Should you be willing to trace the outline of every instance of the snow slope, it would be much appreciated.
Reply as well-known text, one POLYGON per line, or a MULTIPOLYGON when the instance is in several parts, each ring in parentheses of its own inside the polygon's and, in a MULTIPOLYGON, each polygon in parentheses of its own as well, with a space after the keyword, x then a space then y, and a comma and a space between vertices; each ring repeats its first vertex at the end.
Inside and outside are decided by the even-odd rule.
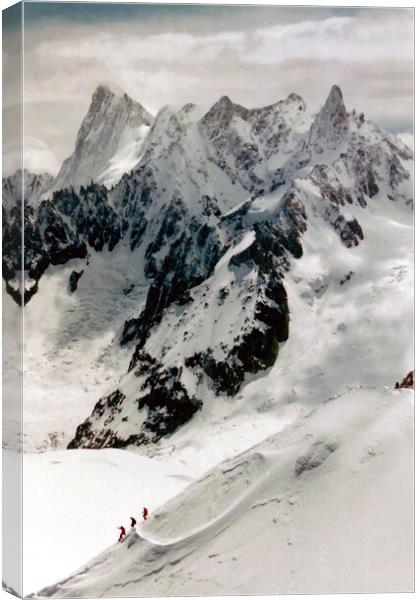
POLYGON ((118 144, 118 147, 114 155, 112 156, 102 172, 97 177, 97 181, 104 184, 108 188, 117 183, 125 173, 130 173, 140 161, 142 157, 144 142, 150 129, 149 125, 144 124, 133 130, 124 131, 118 144))
MULTIPOLYGON (((120 329, 124 320, 144 302, 146 285, 139 270, 138 256, 130 253, 132 261, 128 263, 126 249, 122 245, 114 252, 92 253, 87 260, 75 259, 62 266, 50 267, 49 275, 40 282, 39 291, 25 309, 24 382, 26 392, 24 404, 24 447, 27 452, 66 447, 83 414, 91 409, 97 398, 113 389, 121 372, 127 370, 131 349, 119 345, 120 329), (69 293, 69 276, 73 270, 84 272, 78 283, 77 293, 69 293), (44 319, 47 306, 48 319, 44 319), (130 293, 124 293, 129 288, 130 293)), ((3 445, 8 448, 12 443, 12 430, 9 435, 4 436, 3 445)))
MULTIPOLYGON (((196 437, 184 432, 175 445, 169 443, 160 445, 149 457, 142 454, 116 449, 97 450, 51 451, 23 455, 25 490, 23 511, 24 517, 25 547, 24 593, 28 594, 55 581, 70 575, 79 567, 115 541, 117 532, 116 527, 122 524, 128 529, 131 514, 139 520, 141 507, 146 505, 151 513, 167 500, 171 498, 220 462, 243 451, 296 418, 295 407, 284 413, 282 421, 266 412, 257 422, 246 414, 233 416, 229 421, 222 416, 213 414, 210 426, 207 421, 209 414, 200 416, 201 433, 196 437)), ((16 454, 5 449, 3 461, 11 461, 16 454)))
POLYGON ((155 512, 150 521, 137 527, 122 544, 113 545, 71 577, 41 591, 38 595, 60 597, 101 596, 120 597, 138 596, 366 592, 400 592, 413 590, 413 449, 412 392, 357 386, 340 395, 320 402, 317 408, 294 424, 234 458, 221 464, 155 512))
POLYGON ((403 133, 398 134, 398 136, 403 142, 406 145, 412 150, 414 151, 414 137, 413 133, 405 132, 403 133))
POLYGON ((118 538, 117 527, 122 524, 129 530, 129 518, 132 514, 139 521, 142 508, 146 506, 152 511, 187 485, 190 480, 184 466, 176 456, 163 462, 115 449, 103 451, 50 452, 41 454, 25 454, 23 463, 25 483, 23 514, 24 542, 24 595, 70 574, 118 538))

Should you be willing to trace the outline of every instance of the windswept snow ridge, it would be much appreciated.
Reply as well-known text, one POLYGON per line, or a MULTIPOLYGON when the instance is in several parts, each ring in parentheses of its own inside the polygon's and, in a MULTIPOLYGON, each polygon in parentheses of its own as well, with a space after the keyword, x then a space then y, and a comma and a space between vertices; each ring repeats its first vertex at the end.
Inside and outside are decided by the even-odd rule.
POLYGON ((340 593, 413 591, 412 551, 413 547, 413 446, 412 391, 379 389, 360 386, 320 403, 317 408, 296 423, 216 468, 159 509, 147 523, 138 526, 123 543, 112 546, 72 576, 39 592, 39 596, 70 597, 103 597, 307 593, 340 593))

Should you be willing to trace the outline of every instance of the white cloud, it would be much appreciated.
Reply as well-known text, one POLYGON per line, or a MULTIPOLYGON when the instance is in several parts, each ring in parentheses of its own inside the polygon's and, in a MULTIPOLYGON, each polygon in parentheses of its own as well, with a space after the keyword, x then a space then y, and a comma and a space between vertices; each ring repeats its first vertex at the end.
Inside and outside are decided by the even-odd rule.
MULTIPOLYGON (((54 176, 58 171, 60 165, 55 156, 50 150, 43 140, 35 139, 30 137, 24 140, 24 155, 23 164, 24 168, 34 173, 48 173, 54 176)), ((2 176, 6 177, 13 174, 22 167, 22 149, 20 140, 16 139, 7 141, 3 146, 2 171, 2 176)))
POLYGON ((333 17, 323 20, 315 20, 269 27, 249 32, 228 31, 206 35, 190 33, 166 33, 149 35, 143 31, 135 31, 131 26, 123 35, 119 27, 114 30, 98 30, 94 27, 79 33, 77 29, 67 31, 67 35, 51 40, 41 41, 35 51, 38 60, 47 68, 54 68, 58 61, 93 62, 106 65, 107 69, 132 67, 140 62, 148 63, 185 64, 218 61, 228 52, 239 59, 257 63, 280 63, 290 59, 312 59, 327 60, 333 57, 346 63, 355 61, 374 62, 381 60, 392 60, 395 56, 409 60, 413 57, 412 20, 410 13, 406 12, 397 20, 394 15, 379 18, 333 17))
POLYGON ((379 61, 393 60, 396 56, 408 60, 412 59, 413 53, 413 40, 408 33, 410 29, 410 20, 407 15, 396 21, 395 16, 378 19, 363 19, 352 17, 332 17, 323 21, 306 21, 301 23, 284 25, 257 31, 255 35, 257 42, 255 51, 248 54, 247 60, 259 63, 278 63, 290 59, 329 60, 333 58, 340 61, 345 65, 350 62, 363 62, 373 63, 379 61))
POLYGON ((51 151, 45 141, 31 137, 25 137, 24 142, 24 167, 28 170, 34 173, 47 173, 54 175, 59 171, 60 164, 55 156, 51 151))

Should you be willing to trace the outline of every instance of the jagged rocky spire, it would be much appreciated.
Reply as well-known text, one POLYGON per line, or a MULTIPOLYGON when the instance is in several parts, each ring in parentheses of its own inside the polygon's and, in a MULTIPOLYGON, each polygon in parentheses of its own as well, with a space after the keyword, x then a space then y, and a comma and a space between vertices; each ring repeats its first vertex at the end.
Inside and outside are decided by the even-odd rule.
POLYGON ((347 134, 349 130, 349 117, 345 107, 342 91, 339 86, 333 85, 325 103, 317 115, 311 129, 309 141, 317 153, 321 153, 326 149, 336 149, 347 134))

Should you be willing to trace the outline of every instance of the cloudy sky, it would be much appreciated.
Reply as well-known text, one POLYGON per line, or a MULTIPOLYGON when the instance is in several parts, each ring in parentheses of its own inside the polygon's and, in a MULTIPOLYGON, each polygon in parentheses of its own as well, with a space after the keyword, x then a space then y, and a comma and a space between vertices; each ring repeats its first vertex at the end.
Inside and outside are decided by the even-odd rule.
MULTIPOLYGON (((372 9, 244 6, 91 4, 71 3, 25 3, 25 26, 24 61, 26 158, 28 169, 56 172, 64 158, 72 152, 76 133, 98 83, 116 84, 154 113, 165 104, 183 104, 189 101, 209 106, 225 93, 234 101, 250 107, 272 103, 295 91, 302 96, 311 111, 318 109, 334 83, 341 86, 348 109, 356 108, 383 127, 395 132, 411 131, 413 115, 413 11, 409 9, 372 9)), ((5 98, 5 110, 12 114, 16 107, 16 98, 10 85, 5 98)), ((12 52, 4 59, 12 64, 12 52)))

